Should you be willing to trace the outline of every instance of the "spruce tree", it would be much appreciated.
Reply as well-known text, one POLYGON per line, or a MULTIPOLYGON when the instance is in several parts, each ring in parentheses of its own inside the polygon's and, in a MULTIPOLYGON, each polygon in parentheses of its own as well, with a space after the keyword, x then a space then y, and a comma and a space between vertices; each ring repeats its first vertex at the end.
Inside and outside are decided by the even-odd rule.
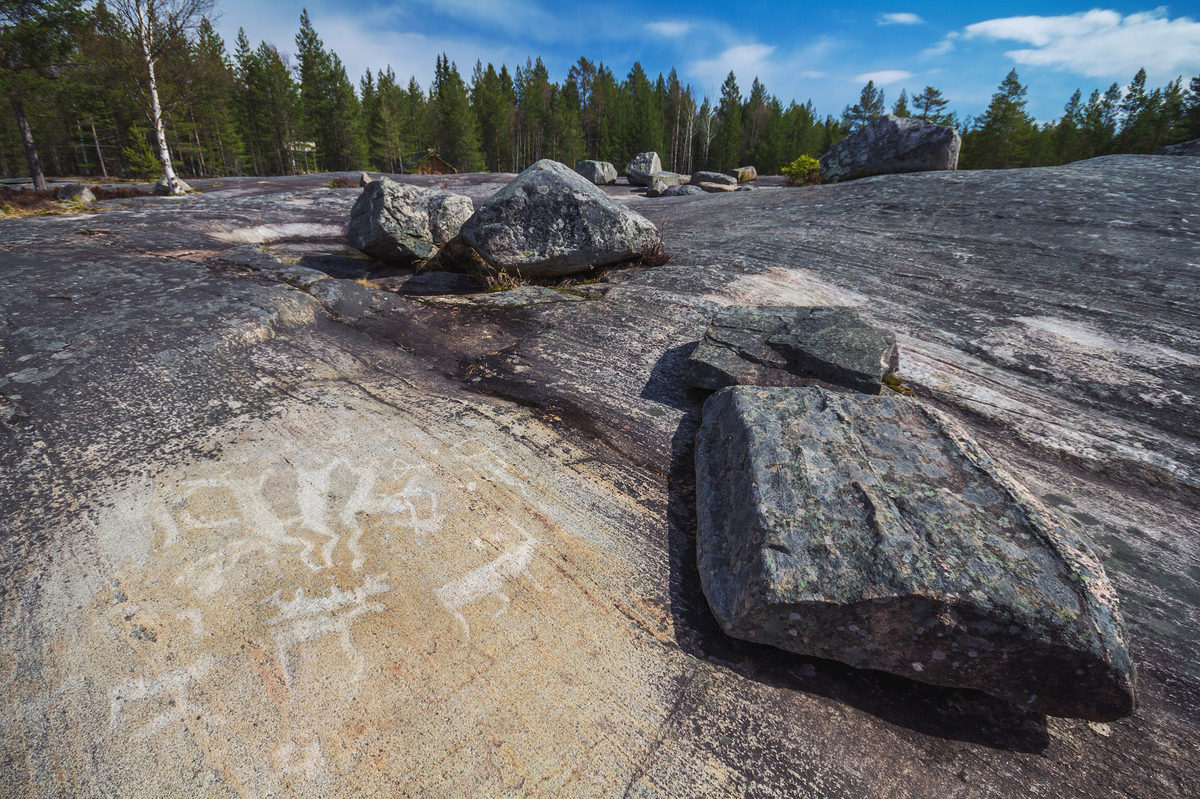
POLYGON ((842 116, 843 124, 851 131, 856 130, 871 121, 883 115, 886 111, 884 92, 876 87, 870 79, 861 91, 859 101, 853 105, 845 107, 842 116))
POLYGON ((897 117, 906 118, 911 117, 911 112, 909 108, 907 95, 906 91, 902 89, 893 108, 891 113, 897 117))
POLYGON ((1020 82, 1017 72, 1013 68, 1002 82, 985 112, 978 121, 978 128, 964 137, 963 150, 969 165, 976 168, 1008 168, 1028 165, 1031 149, 1031 140, 1034 129, 1033 122, 1025 110, 1027 89, 1020 82))
POLYGON ((733 72, 731 71, 722 85, 720 102, 716 110, 713 142, 705 163, 707 167, 723 171, 738 166, 737 162, 740 158, 740 143, 742 131, 742 98, 733 72))
POLYGON ((470 106, 466 87, 455 65, 444 53, 438 60, 431 92, 434 109, 436 147, 443 158, 462 172, 478 171, 483 168, 483 158, 480 151, 479 136, 476 117, 470 106))

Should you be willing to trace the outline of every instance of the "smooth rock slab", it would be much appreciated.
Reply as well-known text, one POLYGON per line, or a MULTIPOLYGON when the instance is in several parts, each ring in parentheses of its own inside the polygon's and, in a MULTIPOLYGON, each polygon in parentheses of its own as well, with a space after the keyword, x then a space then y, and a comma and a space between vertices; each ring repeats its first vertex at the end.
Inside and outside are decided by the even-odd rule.
POLYGON ((484 203, 461 229, 461 239, 472 248, 493 268, 526 277, 551 277, 581 271, 593 265, 616 263, 642 255, 660 242, 659 232, 653 223, 616 201, 564 164, 546 158, 535 163, 484 203))
POLYGON ((890 114, 877 118, 832 146, 820 159, 821 175, 825 181, 847 180, 875 175, 956 169, 961 142, 958 132, 953 128, 914 118, 901 118, 890 114))
POLYGON ((575 171, 583 177, 596 185, 611 185, 616 183, 618 176, 617 171, 613 164, 605 161, 589 160, 581 160, 575 166, 575 171))
POLYGON ((657 152, 644 152, 636 155, 627 163, 625 171, 631 185, 640 186, 646 186, 650 185, 652 175, 662 171, 661 161, 657 152))
POLYGON ((882 378, 898 369, 898 352, 894 334, 868 324, 852 308, 812 306, 747 307, 733 306, 716 315, 687 363, 684 380, 692 387, 713 390, 732 385, 803 386, 818 380, 872 394, 880 394, 882 378))
POLYGON ((367 184, 353 206, 348 231, 349 245, 383 262, 407 265, 424 261, 433 257, 439 249, 455 237, 474 209, 469 197, 446 191, 433 190, 381 178, 367 184))
POLYGON ((1135 704, 1134 675, 1113 587, 1083 538, 996 469, 987 455, 950 419, 899 394, 876 397, 832 393, 820 388, 769 388, 738 386, 721 390, 706 401, 696 447, 699 570, 704 592, 723 629, 731 636, 937 685, 977 689, 1037 712, 1104 721, 1131 715, 1135 704))

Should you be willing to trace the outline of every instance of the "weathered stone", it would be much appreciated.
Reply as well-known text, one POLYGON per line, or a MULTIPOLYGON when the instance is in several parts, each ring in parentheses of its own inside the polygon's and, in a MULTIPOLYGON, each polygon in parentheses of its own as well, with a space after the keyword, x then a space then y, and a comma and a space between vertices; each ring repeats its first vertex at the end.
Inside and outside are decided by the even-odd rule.
POLYGON ((169 179, 165 174, 155 182, 153 189, 153 194, 160 196, 178 196, 194 192, 192 187, 181 178, 177 176, 169 179))
POLYGON ((87 184, 77 183, 70 183, 58 188, 56 192, 56 199, 63 201, 68 201, 82 203, 92 203, 97 199, 87 184))
POLYGON ((723 173, 711 171, 698 171, 691 174, 689 182, 692 185, 700 185, 707 183, 722 185, 736 186, 738 182, 737 178, 723 173))
POLYGON ((751 183, 757 179, 757 172, 755 166, 739 167, 729 171, 728 174, 736 179, 738 183, 751 183))
POLYGON ((681 185, 689 183, 689 175, 667 171, 660 171, 652 174, 650 178, 660 180, 668 186, 675 185, 681 185))
POLYGON ((612 199, 581 176, 559 162, 544 159, 535 163, 483 204, 462 228, 461 238, 493 268, 526 277, 543 277, 569 274, 597 265, 619 262, 637 257, 658 245, 660 238, 657 228, 645 218, 612 199))
POLYGON ((730 183, 718 183, 705 181, 697 184, 688 184, 695 185, 702 190, 706 192, 712 193, 731 192, 736 190, 736 184, 730 183))
POLYGON ((374 180, 367 172, 361 172, 359 179, 359 186, 364 188, 370 183, 374 180))
POLYGON ((710 390, 732 385, 803 386, 818 380, 872 394, 880 394, 882 378, 898 368, 898 352, 894 334, 867 324, 854 309, 843 307, 799 306, 752 307, 732 306, 716 315, 687 364, 685 379, 689 386, 710 390))
POLYGON ((404 265, 418 263, 432 258, 438 250, 456 236, 463 224, 475 210, 469 197, 446 191, 433 190, 381 178, 368 184, 355 202, 350 217, 348 237, 351 246, 381 261, 404 265))
POLYGON ((575 166, 575 171, 586 179, 597 185, 611 185, 616 183, 618 176, 617 171, 613 164, 605 161, 589 160, 581 160, 575 166))
POLYGON ((847 180, 881 174, 905 173, 956 169, 961 140, 957 131, 953 128, 914 118, 903 118, 888 114, 876 119, 842 139, 820 158, 821 174, 825 181, 847 180))
POLYGON ((652 178, 650 185, 647 189, 646 194, 647 197, 657 197, 662 196, 666 189, 670 186, 657 176, 652 178))
POLYGON ((646 186, 650 185, 651 175, 662 171, 661 161, 657 152, 643 152, 633 157, 626 166, 625 172, 631 185, 646 186))
POLYGON ((668 187, 663 191, 662 196, 667 197, 672 197, 698 195, 707 193, 700 186, 685 185, 677 185, 668 187))
POLYGON ((740 192, 744 192, 756 190, 759 187, 752 185, 739 185, 734 191, 740 192))
POLYGON ((731 636, 864 668, 879 669, 935 685, 974 688, 1038 712, 1102 721, 1126 717, 1134 708, 1134 674, 1112 585, 1084 538, 998 470, 983 451, 948 417, 897 394, 875 397, 832 393, 820 388, 769 388, 738 386, 724 389, 707 400, 696 446, 699 569, 705 594, 723 629, 731 636))
POLYGON ((1155 155, 1192 156, 1200 156, 1200 138, 1172 145, 1162 147, 1155 151, 1155 155))

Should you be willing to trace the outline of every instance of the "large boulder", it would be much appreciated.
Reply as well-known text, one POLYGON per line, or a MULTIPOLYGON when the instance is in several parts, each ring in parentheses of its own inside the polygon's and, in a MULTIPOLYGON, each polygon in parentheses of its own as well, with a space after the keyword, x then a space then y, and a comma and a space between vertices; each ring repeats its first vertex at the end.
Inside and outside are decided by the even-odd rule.
POLYGON ((731 636, 857 667, 882 670, 935 685, 977 689, 1037 712, 1102 721, 1128 716, 1135 705, 1134 674, 1113 587, 1083 537, 1006 476, 953 421, 897 393, 878 397, 828 392, 818 387, 778 388, 735 386, 717 392, 705 402, 696 449, 699 572, 705 594, 722 628, 731 636))
POLYGON ((719 172, 709 171, 698 171, 691 174, 689 182, 692 185, 700 185, 707 183, 722 185, 736 186, 738 182, 737 178, 719 172))
POLYGON ((687 184, 689 181, 689 175, 668 171, 655 172, 651 176, 652 180, 657 179, 669 186, 687 184))
POLYGON ((733 306, 723 310, 715 316, 686 365, 685 380, 692 387, 715 390, 732 385, 801 386, 820 381, 872 394, 880 393, 882 379, 898 368, 898 352, 894 334, 870 325, 853 309, 842 307, 751 307, 733 306))
POLYGON ((701 195, 706 193, 701 187, 684 184, 682 185, 676 185, 667 187, 662 193, 662 197, 673 197, 684 196, 701 195))
POLYGON ((754 182, 757 178, 757 172, 755 166, 739 167, 729 171, 728 174, 736 179, 739 184, 749 183, 754 182))
POLYGON ((181 196, 195 191, 183 179, 176 176, 169 177, 165 174, 157 180, 153 188, 153 194, 159 196, 181 196))
POLYGON ((1155 151, 1155 155, 1194 156, 1200 156, 1200 138, 1172 145, 1162 147, 1155 151))
POLYGON ((575 164, 575 171, 583 177, 596 185, 610 185, 616 183, 618 176, 617 172, 613 164, 605 161, 591 160, 582 160, 575 164))
POLYGON ((958 133, 954 128, 918 119, 885 115, 874 120, 846 137, 836 144, 820 158, 821 174, 824 181, 846 180, 875 175, 956 169, 961 141, 958 133))
POLYGON ((525 277, 554 277, 584 270, 592 266, 614 263, 637 257, 660 245, 659 231, 650 221, 616 201, 564 164, 544 158, 532 165, 484 203, 461 229, 461 239, 492 267, 500 271, 525 277))
POLYGON ((94 202, 96 198, 88 185, 80 183, 70 183, 59 187, 56 191, 56 200, 81 203, 85 204, 94 202))
POLYGON ((652 175, 662 171, 661 161, 657 152, 643 152, 633 157, 626 166, 625 172, 631 185, 644 186, 650 185, 652 175))
POLYGON ((352 208, 348 232, 349 245, 378 260, 393 264, 410 265, 425 261, 433 257, 439 249, 454 238, 475 209, 469 197, 455 193, 398 183, 385 177, 366 185, 352 208))

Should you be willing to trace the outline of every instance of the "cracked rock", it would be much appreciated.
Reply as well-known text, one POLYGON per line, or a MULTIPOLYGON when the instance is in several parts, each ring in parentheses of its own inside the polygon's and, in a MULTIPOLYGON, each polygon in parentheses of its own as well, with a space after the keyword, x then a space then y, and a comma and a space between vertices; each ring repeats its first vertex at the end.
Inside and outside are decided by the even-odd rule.
POLYGON ((1134 707, 1134 674, 1112 585, 1080 532, 1066 524, 1005 475, 955 422, 898 394, 879 397, 832 393, 820 388, 771 388, 736 386, 719 391, 706 401, 696 449, 699 572, 705 594, 722 627, 730 636, 938 685, 977 689, 1037 712, 1105 721, 1130 715, 1134 707))
POLYGON ((854 309, 839 307, 747 307, 733 306, 722 311, 714 318, 687 364, 685 379, 689 386, 710 390, 732 385, 797 386, 808 385, 817 380, 871 394, 880 394, 882 379, 898 368, 898 352, 894 334, 867 324, 854 309))
POLYGON ((474 209, 470 197, 446 191, 433 190, 381 178, 367 184, 353 206, 348 231, 349 242, 351 246, 378 260, 393 264, 412 265, 432 258, 440 248, 455 237, 474 209))

